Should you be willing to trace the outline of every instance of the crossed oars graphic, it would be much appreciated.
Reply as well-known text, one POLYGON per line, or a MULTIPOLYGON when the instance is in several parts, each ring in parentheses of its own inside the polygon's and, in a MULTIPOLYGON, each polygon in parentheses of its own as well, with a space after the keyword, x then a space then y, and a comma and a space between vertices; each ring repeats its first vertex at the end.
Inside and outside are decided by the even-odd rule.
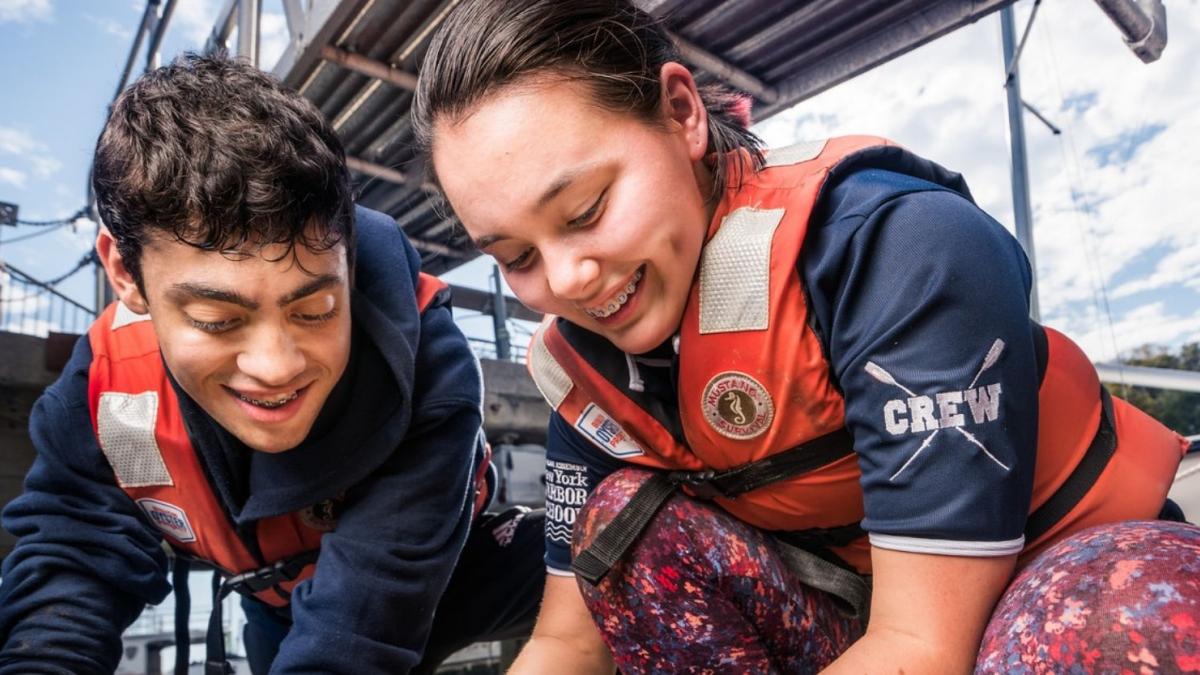
MULTIPOLYGON (((879 382, 896 387, 903 391, 911 398, 918 398, 917 394, 902 384, 893 376, 876 363, 869 361, 865 365, 866 372, 879 382)), ((969 390, 975 387, 980 377, 997 362, 1005 347, 1004 340, 996 339, 988 351, 980 368, 966 389, 969 390)), ((937 428, 928 435, 920 446, 900 468, 889 478, 889 482, 893 481, 903 473, 931 443, 941 429, 937 428)), ((992 461, 1006 471, 1011 469, 998 459, 972 434, 961 427, 952 427, 981 450, 992 461)))

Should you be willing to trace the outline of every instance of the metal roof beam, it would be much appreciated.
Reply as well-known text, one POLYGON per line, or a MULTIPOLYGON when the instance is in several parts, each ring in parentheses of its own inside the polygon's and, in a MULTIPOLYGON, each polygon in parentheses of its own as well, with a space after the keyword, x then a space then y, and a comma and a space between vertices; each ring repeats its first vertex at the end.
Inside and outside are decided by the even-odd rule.
POLYGON ((773 103, 778 100, 779 94, 775 89, 749 73, 736 67, 717 56, 704 50, 677 34, 671 34, 682 57, 686 60, 742 91, 751 94, 762 102, 773 103))
POLYGON ((135 35, 133 44, 130 51, 123 71, 113 97, 114 101, 121 93, 128 82, 134 64, 141 49, 142 42, 147 34, 151 32, 151 26, 156 20, 160 0, 148 0, 138 30, 135 35))
POLYGON ((259 56, 261 9, 261 0, 239 0, 237 13, 238 33, 238 56, 247 60, 257 68, 259 65, 259 56))
POLYGON ((338 30, 358 12, 361 2, 334 0, 313 0, 307 15, 300 40, 292 40, 272 69, 273 74, 287 86, 303 95, 306 87, 322 66, 321 47, 335 40, 338 30))
POLYGON ((1117 25, 1130 49, 1145 63, 1151 63, 1159 58, 1167 42, 1167 33, 1166 10, 1161 0, 1095 0, 1103 12, 1117 25))
MULTIPOLYGON (((354 157, 347 156, 346 161, 347 167, 354 171, 381 179, 395 184, 408 186, 412 185, 412 179, 404 173, 396 169, 354 157)), ((421 183, 420 187, 427 190, 436 190, 435 186, 428 183, 421 183)))
POLYGON ((159 53, 162 41, 168 28, 176 6, 176 0, 167 0, 167 3, 161 15, 158 19, 152 33, 150 42, 147 48, 146 63, 146 71, 156 68, 160 65, 159 53))
POLYGON ((235 23, 238 0, 227 0, 218 13, 216 21, 204 48, 205 53, 211 53, 220 48, 226 48, 229 37, 232 33, 235 23))
POLYGON ((413 247, 419 251, 430 253, 456 259, 468 259, 472 257, 469 253, 446 245, 417 238, 408 235, 408 238, 413 247))
POLYGON ((302 0, 282 0, 282 3, 290 39, 294 41, 301 39, 306 26, 307 16, 302 6, 302 0))
POLYGON ((1015 0, 977 0, 973 2, 963 2, 959 0, 943 0, 860 40, 836 53, 823 56, 813 68, 801 68, 796 76, 776 85, 780 95, 777 101, 756 112, 756 119, 761 120, 897 57, 974 21, 1013 2, 1015 0))
POLYGON ((321 58, 327 61, 347 69, 387 83, 399 88, 410 91, 415 91, 417 84, 417 76, 401 69, 362 55, 345 50, 332 45, 323 45, 320 51, 321 58))

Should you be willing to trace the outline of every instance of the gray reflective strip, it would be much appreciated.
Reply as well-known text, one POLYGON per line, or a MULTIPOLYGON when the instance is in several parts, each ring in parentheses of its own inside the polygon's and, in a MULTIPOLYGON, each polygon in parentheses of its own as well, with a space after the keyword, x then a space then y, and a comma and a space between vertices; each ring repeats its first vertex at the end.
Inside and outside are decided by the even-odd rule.
POLYGON ((827 140, 806 141, 776 149, 770 149, 766 154, 764 168, 789 165, 795 164, 813 159, 820 155, 827 143, 827 140))
POLYGON ((115 330, 126 325, 143 321, 147 321, 151 318, 149 313, 143 314, 138 314, 134 312, 121 302, 119 302, 111 325, 110 330, 115 330))
POLYGON ((158 401, 157 392, 149 391, 139 394, 105 392, 100 395, 97 416, 97 424, 99 440, 103 453, 114 470, 119 485, 123 487, 138 487, 174 485, 163 459, 155 437, 158 401))
POLYGON ((703 251, 701 262, 699 299, 700 333, 704 334, 767 329, 769 324, 769 282, 771 243, 775 232, 785 213, 784 209, 762 210, 747 207, 736 210, 725 217, 719 230, 703 251))
POLYGON ((1018 553, 1023 549, 1025 541, 1024 535, 1014 539, 1002 541, 960 541, 933 539, 871 533, 868 538, 872 546, 885 549, 917 553, 978 557, 996 557, 1018 553))
POLYGON ((572 389, 573 383, 569 376, 552 355, 544 343, 544 333, 553 317, 547 317, 547 321, 539 328, 533 341, 529 355, 530 370, 535 384, 549 405, 556 410, 572 389))

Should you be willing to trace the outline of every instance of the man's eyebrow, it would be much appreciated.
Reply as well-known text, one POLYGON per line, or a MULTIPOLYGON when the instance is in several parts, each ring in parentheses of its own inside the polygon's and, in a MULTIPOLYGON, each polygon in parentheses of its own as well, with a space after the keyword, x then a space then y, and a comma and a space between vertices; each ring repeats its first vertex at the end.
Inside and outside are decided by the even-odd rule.
POLYGON ((278 306, 283 307, 305 297, 330 287, 342 283, 342 278, 335 274, 328 273, 319 275, 309 282, 289 293, 279 300, 278 306))
POLYGON ((211 300, 238 305, 248 309, 255 310, 259 308, 259 304, 235 292, 194 283, 182 282, 172 285, 170 293, 172 295, 211 300))

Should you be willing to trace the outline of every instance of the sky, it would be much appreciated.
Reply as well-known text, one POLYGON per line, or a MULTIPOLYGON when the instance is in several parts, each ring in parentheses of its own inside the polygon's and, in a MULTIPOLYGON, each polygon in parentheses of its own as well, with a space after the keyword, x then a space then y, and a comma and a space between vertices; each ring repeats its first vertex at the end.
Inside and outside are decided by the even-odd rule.
MULTIPOLYGON (((1145 343, 1169 347, 1200 340, 1200 233, 1187 206, 1200 190, 1195 164, 1200 153, 1200 82, 1193 65, 1200 62, 1200 0, 1174 0, 1168 3, 1169 42, 1161 60, 1145 65, 1123 44, 1119 33, 1091 0, 1046 0, 1039 9, 1019 68, 1024 98, 1063 130, 1058 136, 1031 116, 1025 116, 1042 321, 1072 336, 1095 361, 1110 361, 1145 343)), ((0 201, 18 203, 23 220, 46 220, 66 217, 83 207, 91 153, 145 5, 142 0, 0 0, 0 201)), ((881 134, 964 175, 979 205, 1013 230, 1007 122, 998 14, 994 14, 760 123, 755 129, 772 145, 849 133, 881 134)), ((93 243, 95 224, 84 221, 25 242, 5 243, 34 229, 0 227, 0 259, 41 279, 52 278, 71 268, 93 243)), ((162 51, 165 60, 184 50, 201 48, 215 20, 219 0, 180 0, 162 51)), ((286 28, 279 0, 264 0, 262 62, 272 66, 286 44, 286 28)), ((450 282, 486 288, 492 264, 483 258, 447 275, 450 282)), ((86 305, 93 304, 93 277, 81 272, 59 288, 86 305)), ((1033 3, 1028 0, 1016 4, 1017 30, 1023 29, 1033 3)))

